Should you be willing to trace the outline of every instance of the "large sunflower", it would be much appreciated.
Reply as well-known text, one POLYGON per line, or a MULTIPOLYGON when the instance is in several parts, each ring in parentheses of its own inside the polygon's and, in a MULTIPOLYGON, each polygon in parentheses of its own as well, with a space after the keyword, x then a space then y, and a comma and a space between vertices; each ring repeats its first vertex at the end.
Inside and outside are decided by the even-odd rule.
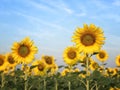
POLYGON ((53 56, 43 55, 42 58, 43 62, 46 63, 47 66, 51 68, 51 66, 52 68, 55 62, 54 61, 54 57, 53 56))
POLYGON ((46 62, 45 64, 42 60, 38 60, 34 62, 33 61, 32 66, 36 66, 36 67, 32 69, 34 75, 38 75, 42 76, 45 75, 48 69, 47 70, 46 62))
POLYGON ((120 68, 120 56, 119 54, 116 58, 116 62, 115 60, 117 66, 119 66, 120 68))
POLYGON ((91 25, 89 26, 86 24, 85 23, 83 28, 77 28, 75 32, 74 33, 73 37, 72 38, 72 42, 75 42, 77 47, 79 47, 79 49, 85 53, 88 53, 86 54, 90 53, 93 54, 91 53, 98 52, 99 51, 101 47, 104 43, 105 38, 103 32, 101 28, 97 27, 93 24, 89 24, 91 25))
POLYGON ((104 50, 100 50, 100 52, 96 55, 97 59, 101 61, 102 62, 104 62, 108 59, 108 55, 106 51, 104 50))
POLYGON ((8 62, 8 66, 7 67, 12 70, 14 70, 17 64, 14 59, 11 53, 7 53, 6 56, 6 61, 8 62))
POLYGON ((31 41, 29 37, 27 37, 20 42, 15 42, 13 45, 12 50, 12 54, 14 58, 18 63, 22 63, 27 64, 31 62, 34 58, 34 54, 37 53, 38 50, 37 47, 34 46, 33 43, 34 45, 33 41, 31 41))
POLYGON ((63 55, 64 62, 69 65, 73 65, 77 63, 80 58, 80 56, 78 48, 77 48, 73 46, 69 47, 68 47, 64 50, 63 55))
POLYGON ((4 55, 0 55, 0 71, 4 71, 6 69, 7 63, 4 55))

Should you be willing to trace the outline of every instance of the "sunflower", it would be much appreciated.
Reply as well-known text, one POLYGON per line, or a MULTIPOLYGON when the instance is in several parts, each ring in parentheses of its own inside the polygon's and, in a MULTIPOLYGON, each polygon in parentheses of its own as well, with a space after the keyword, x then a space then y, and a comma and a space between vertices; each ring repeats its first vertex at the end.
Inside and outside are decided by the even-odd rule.
POLYGON ((5 56, 0 54, 0 71, 4 71, 5 70, 7 66, 7 62, 6 61, 5 56))
POLYGON ((86 24, 85 23, 83 28, 79 28, 79 26, 74 33, 73 37, 72 38, 72 42, 75 42, 77 47, 79 47, 79 49, 83 52, 87 54, 89 53, 93 54, 94 52, 98 52, 99 51, 101 47, 104 43, 105 38, 103 32, 101 28, 97 27, 93 24, 89 24, 91 25, 89 26, 86 24))
POLYGON ((16 42, 14 43, 12 49, 11 47, 12 51, 12 54, 13 56, 16 61, 16 62, 26 64, 30 63, 34 58, 34 54, 37 53, 38 50, 37 47, 34 46, 33 43, 34 45, 33 41, 31 41, 29 37, 27 37, 20 42, 16 42))
POLYGON ((42 60, 38 60, 32 63, 32 66, 36 66, 36 67, 32 69, 34 75, 38 75, 43 76, 46 74, 47 70, 46 63, 45 64, 42 60))
POLYGON ((79 52, 78 48, 71 46, 72 47, 68 47, 64 50, 63 54, 63 58, 65 63, 72 66, 73 65, 77 63, 80 58, 79 52))
POLYGON ((80 72, 80 69, 78 68, 76 68, 72 71, 75 72, 80 72))
POLYGON ((65 69, 61 72, 61 76, 65 76, 71 71, 67 68, 65 69))
POLYGON ((17 64, 14 59, 11 53, 7 53, 6 56, 6 61, 8 62, 8 66, 7 67, 12 70, 14 70, 17 64))
POLYGON ((119 54, 116 58, 116 65, 120 67, 120 56, 119 54))
POLYGON ((23 72, 28 74, 29 76, 31 73, 31 71, 30 66, 26 65, 22 65, 21 68, 21 69, 23 72))
POLYGON ((114 87, 110 87, 110 89, 108 90, 120 90, 120 88, 114 87))
POLYGON ((106 51, 104 50, 100 50, 100 52, 96 55, 97 59, 101 61, 102 62, 104 62, 108 59, 108 55, 106 51))
POLYGON ((91 62, 90 67, 90 68, 93 72, 94 70, 98 69, 99 66, 98 63, 95 62, 91 62))
POLYGON ((47 66, 51 68, 51 66, 52 68, 55 62, 54 61, 54 57, 53 56, 43 55, 42 58, 43 62, 46 63, 47 66))
POLYGON ((104 72, 104 67, 103 66, 99 66, 98 70, 100 71, 98 72, 102 72, 100 73, 104 72))
POLYGON ((116 75, 117 73, 117 71, 113 68, 107 68, 106 71, 107 75, 112 76, 116 75))
POLYGON ((57 73, 55 72, 58 70, 58 66, 59 65, 55 64, 51 67, 51 74, 57 73))

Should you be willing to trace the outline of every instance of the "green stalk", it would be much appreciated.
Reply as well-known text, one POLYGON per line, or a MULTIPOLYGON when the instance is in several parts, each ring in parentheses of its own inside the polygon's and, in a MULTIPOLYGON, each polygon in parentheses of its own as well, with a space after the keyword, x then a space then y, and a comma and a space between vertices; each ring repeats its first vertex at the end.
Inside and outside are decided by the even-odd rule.
POLYGON ((58 90, 58 83, 55 77, 55 90, 58 90))
POLYGON ((46 90, 46 81, 44 77, 44 90, 46 90))
MULTIPOLYGON (((86 64, 86 71, 88 77, 89 75, 89 58, 87 54, 86 57, 87 55, 86 64)), ((86 83, 86 90, 89 90, 89 80, 87 80, 86 83)))
POLYGON ((102 73, 104 76, 105 72, 105 66, 103 61, 102 63, 103 69, 102 73))
POLYGON ((28 83, 27 79, 28 77, 26 69, 27 71, 26 67, 27 69, 27 65, 25 65, 27 64, 23 65, 25 69, 24 73, 25 71, 24 78, 24 82, 25 80, 24 86, 24 90, 28 90, 27 87, 28 87, 28 83))
POLYGON ((98 86, 96 81, 95 83, 96 87, 96 90, 98 90, 98 86))
POLYGON ((5 77, 3 71, 1 74, 1 88, 3 88, 5 84, 5 77))
POLYGON ((71 83, 72 82, 68 81, 68 90, 71 90, 71 83))
POLYGON ((25 84, 24 89, 27 90, 28 83, 27 80, 27 73, 25 71, 24 81, 25 79, 25 84))

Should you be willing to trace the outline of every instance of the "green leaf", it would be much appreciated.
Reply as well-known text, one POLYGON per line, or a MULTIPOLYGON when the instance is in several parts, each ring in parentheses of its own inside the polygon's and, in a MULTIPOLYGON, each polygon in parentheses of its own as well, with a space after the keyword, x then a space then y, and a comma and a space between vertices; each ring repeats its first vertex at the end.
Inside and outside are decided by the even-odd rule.
POLYGON ((57 67, 59 68, 63 68, 65 66, 61 65, 59 66, 57 67))
POLYGON ((30 69, 32 69, 38 66, 39 65, 34 65, 30 66, 30 69))

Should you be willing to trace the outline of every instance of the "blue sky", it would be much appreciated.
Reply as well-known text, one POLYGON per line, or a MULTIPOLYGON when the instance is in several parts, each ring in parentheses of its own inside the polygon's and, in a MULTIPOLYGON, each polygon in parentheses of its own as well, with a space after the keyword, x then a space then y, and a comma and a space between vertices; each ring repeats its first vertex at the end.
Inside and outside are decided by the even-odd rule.
POLYGON ((19 41, 28 36, 33 40, 34 40, 35 44, 39 49, 39 53, 35 57, 40 58, 42 54, 47 55, 53 55, 57 59, 57 63, 59 64, 63 64, 62 55, 64 49, 65 47, 75 44, 71 42, 71 38, 76 27, 83 27, 84 23, 88 24, 93 23, 97 26, 101 27, 103 30, 105 34, 106 39, 105 44, 102 49, 108 50, 107 51, 109 55, 108 66, 115 66, 115 61, 114 63, 115 58, 120 52, 119 47, 120 49, 120 42, 119 44, 120 38, 120 8, 120 0, 0 0, 0 37, 1 35, 0 42, 0 53, 4 53, 9 52, 12 50, 10 48, 15 41, 19 41))

